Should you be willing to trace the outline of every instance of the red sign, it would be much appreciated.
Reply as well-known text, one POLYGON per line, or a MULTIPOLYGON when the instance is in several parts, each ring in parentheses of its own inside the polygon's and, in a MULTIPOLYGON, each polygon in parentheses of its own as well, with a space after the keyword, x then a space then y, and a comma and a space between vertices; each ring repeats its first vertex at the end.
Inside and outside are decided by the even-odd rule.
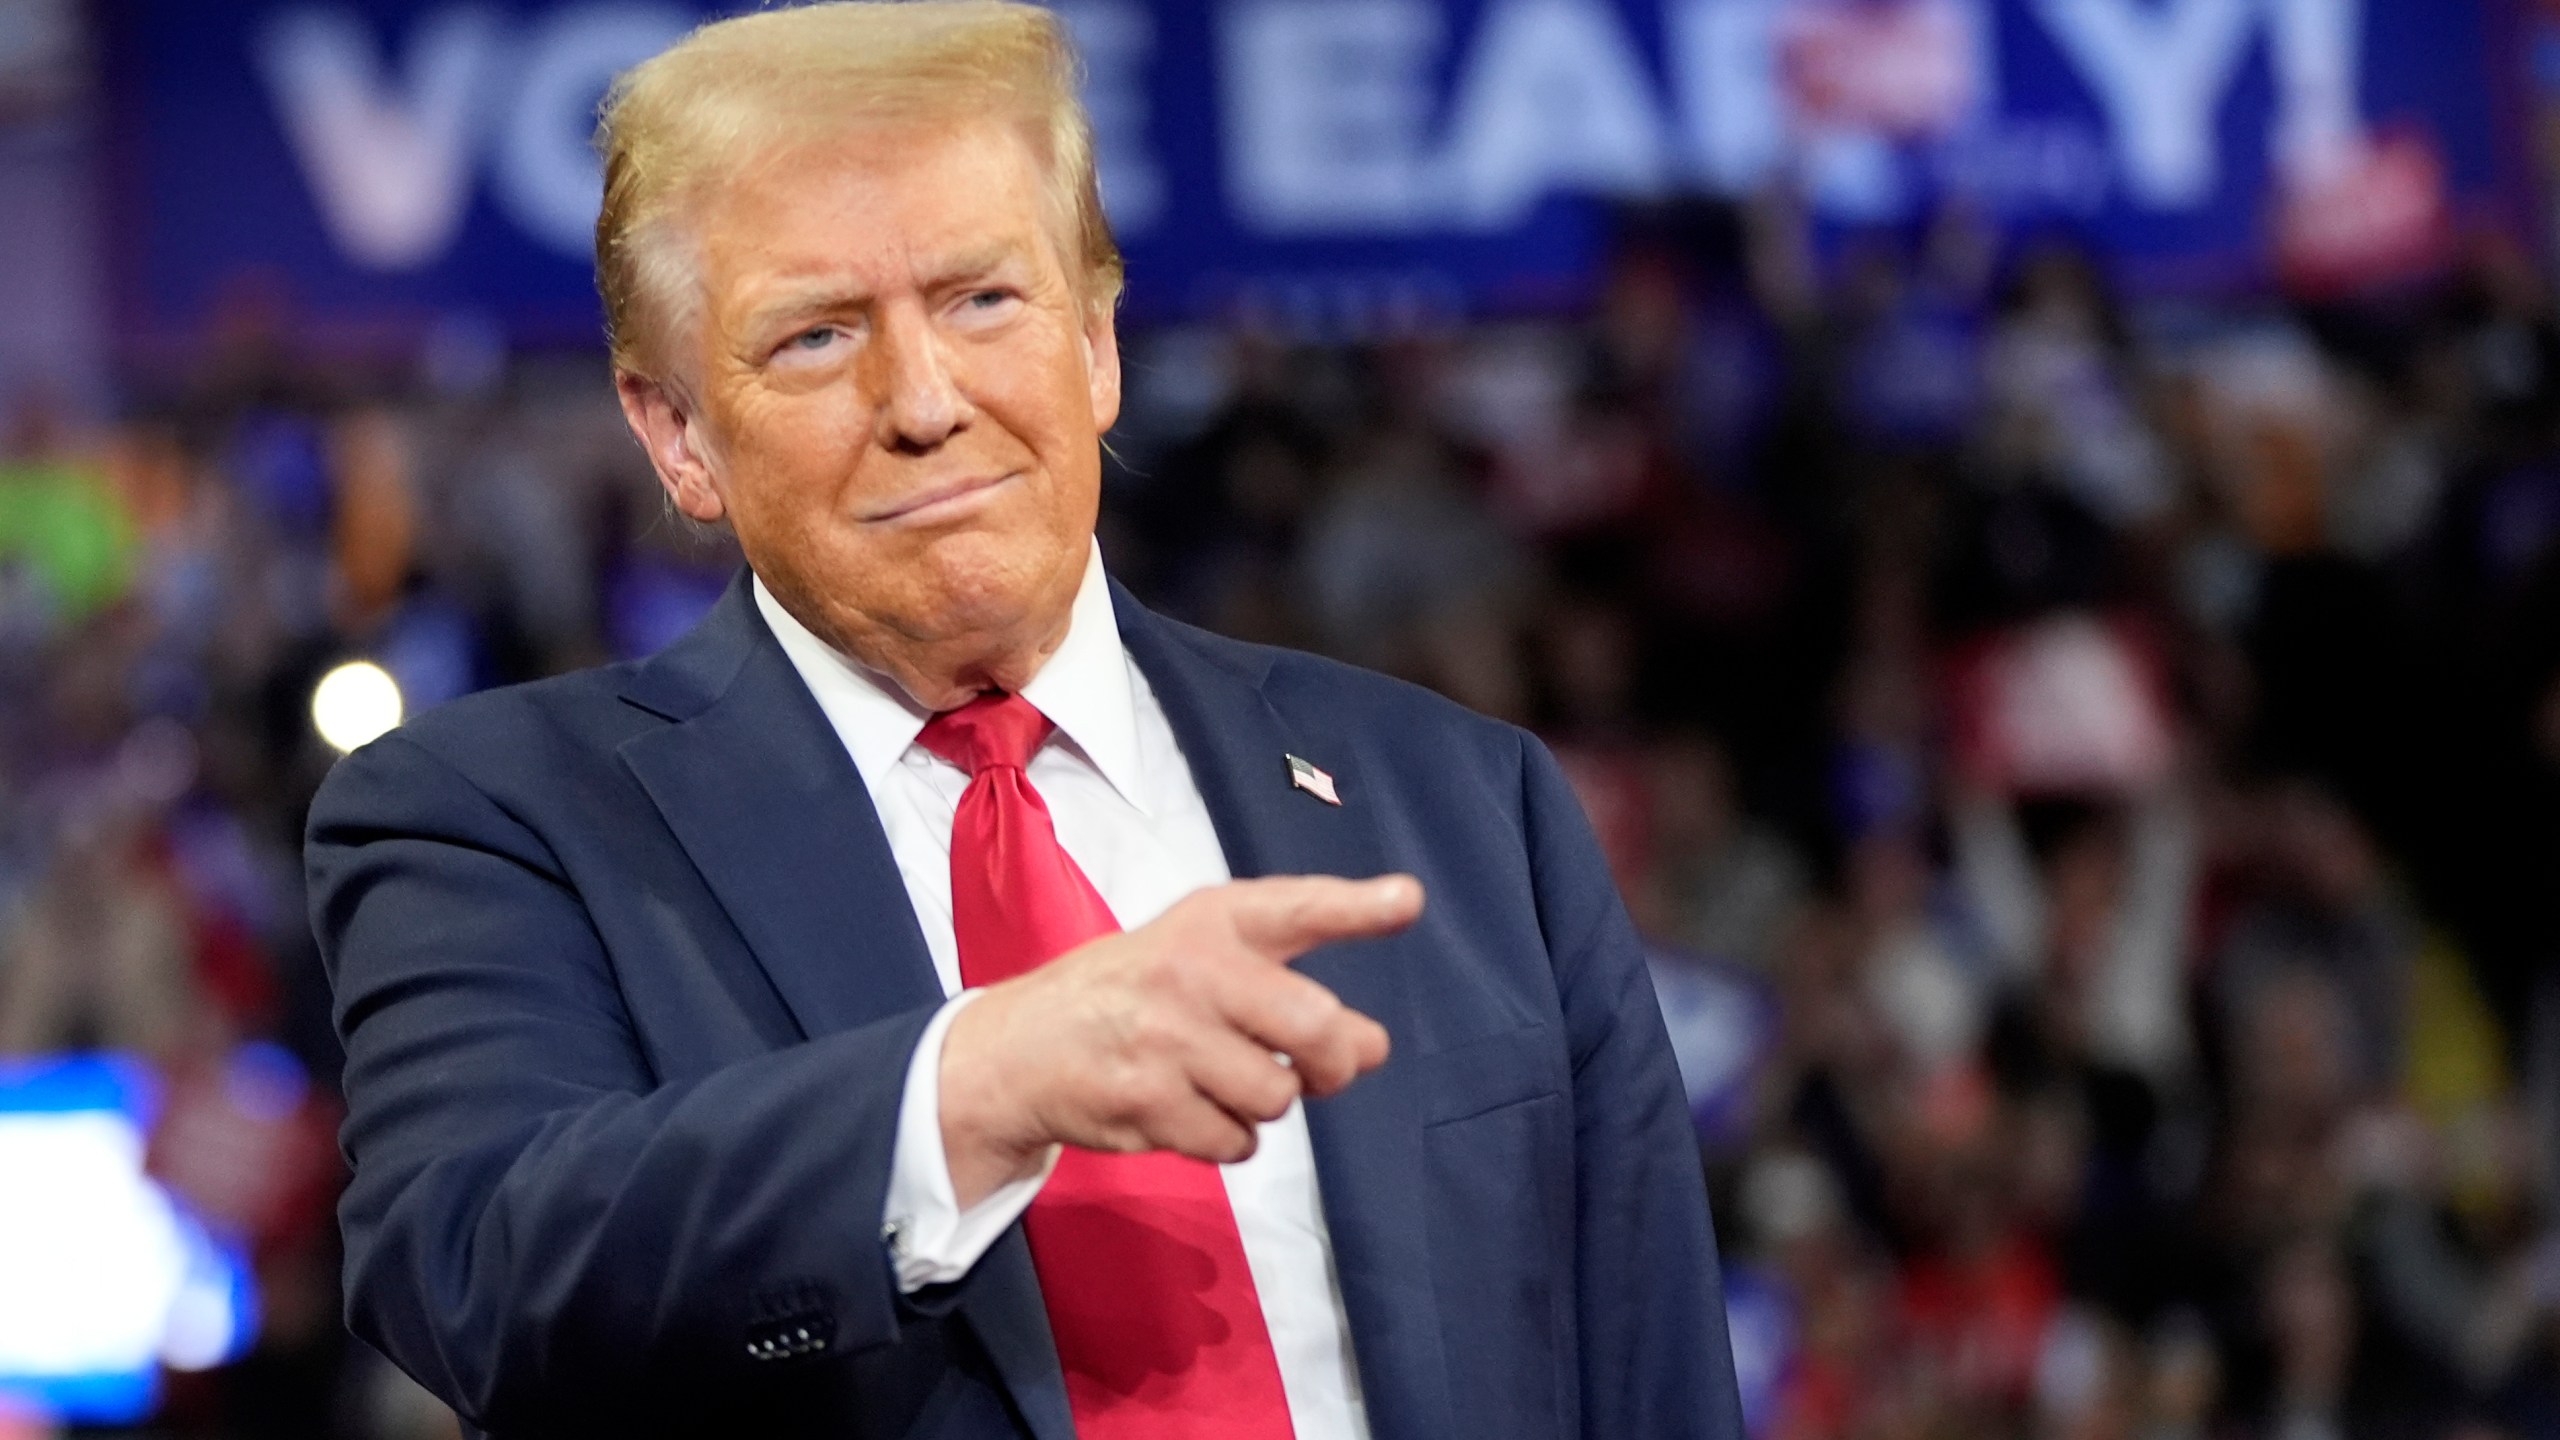
POLYGON ((1973 784, 2005 793, 2120 794, 2143 790, 2166 776, 2174 760, 2174 733, 2158 658, 2134 627, 2084 614, 2060 614, 2001 633, 1957 657, 1953 672, 1956 757, 1959 768, 1973 784))

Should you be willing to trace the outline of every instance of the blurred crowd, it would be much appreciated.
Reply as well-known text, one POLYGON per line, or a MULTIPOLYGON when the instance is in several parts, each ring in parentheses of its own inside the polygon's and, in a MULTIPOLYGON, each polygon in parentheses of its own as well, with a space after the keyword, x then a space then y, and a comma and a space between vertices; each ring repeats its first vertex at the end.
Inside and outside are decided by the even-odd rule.
MULTIPOLYGON (((1768 202, 1628 215, 1599 301, 1582 320, 1406 327, 1395 340, 1308 341, 1256 320, 1127 336, 1128 410, 1111 443, 1103 552, 1145 599, 1198 624, 1381 667, 1536 730, 1564 760, 1648 941, 1718 1210, 1738 1363, 1758 1440, 2167 1439, 2560 1436, 2560 1011, 2544 987, 2560 914, 2560 319, 2539 266, 2487 237, 2437 282, 2349 305, 2120 303, 2100 265, 2062 240, 2000 239, 1959 208, 1915 229, 1816 241, 1796 207, 1768 202)), ((174 1382, 159 1434, 276 1437, 450 1435, 450 1419, 338 1332, 331 1219, 334 1044, 299 892, 301 810, 332 757, 308 709, 317 678, 356 656, 387 669, 413 711, 474 689, 651 652, 707 607, 738 563, 726 541, 670 516, 617 414, 600 356, 525 354, 460 318, 395 365, 331 364, 297 350, 290 307, 245 288, 191 366, 102 425, 39 392, 0 399, 0 1057, 110 1047, 169 1076, 150 1166, 253 1256, 266 1313, 247 1360, 174 1382)))

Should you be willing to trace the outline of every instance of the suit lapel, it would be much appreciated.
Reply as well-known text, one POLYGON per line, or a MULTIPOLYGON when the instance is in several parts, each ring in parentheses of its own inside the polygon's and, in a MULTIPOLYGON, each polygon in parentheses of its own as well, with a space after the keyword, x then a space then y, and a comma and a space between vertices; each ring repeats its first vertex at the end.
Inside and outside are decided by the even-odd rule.
MULTIPOLYGON (((693 633, 636 672, 625 698, 676 723, 626 741, 620 752, 730 917, 806 1039, 826 1035, 943 999, 941 985, 871 797, 831 725, 762 621, 743 571, 712 613, 693 633)), ((980 1259, 960 1305, 1036 1436, 1043 1440, 1074 1440, 1064 1385, 1028 1251, 1015 1230, 980 1259)))
POLYGON ((733 921, 806 1037, 820 1037, 941 999, 940 984, 870 797, 835 733, 757 614, 743 575, 701 626, 636 675, 627 698, 678 723, 636 736, 620 752, 733 921))
MULTIPOLYGON (((1329 738, 1320 717, 1286 715, 1264 684, 1268 674, 1211 654, 1180 628, 1148 612, 1115 584, 1114 597, 1122 638, 1156 693, 1210 813, 1231 871, 1238 877, 1308 873, 1364 877, 1388 870, 1355 753, 1329 738), (1291 784, 1287 757, 1299 756, 1332 773, 1342 805, 1329 806, 1291 784)), ((1372 1433, 1379 1440, 1416 1440, 1441 1433, 1450 1410, 1425 1223, 1421 1131, 1413 1090, 1393 1060, 1342 1094, 1306 1107, 1321 1193, 1372 1433)), ((1298 961, 1298 968, 1383 1025, 1399 1046, 1411 1040, 1413 939, 1328 946, 1298 961)))

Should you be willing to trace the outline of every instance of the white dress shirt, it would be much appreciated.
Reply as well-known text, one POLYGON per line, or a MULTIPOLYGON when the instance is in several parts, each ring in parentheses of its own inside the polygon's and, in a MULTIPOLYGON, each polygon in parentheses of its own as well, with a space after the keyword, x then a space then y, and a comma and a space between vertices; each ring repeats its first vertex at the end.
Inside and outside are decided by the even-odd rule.
MULTIPOLYGON (((883 1225, 902 1290, 960 1279, 1030 1204, 1056 1161, 961 1211, 943 1153, 938 1104, 939 1059, 949 1022, 977 993, 962 990, 951 904, 950 849, 954 815, 969 776, 914 742, 931 715, 894 683, 841 656, 785 611, 758 579, 753 593, 760 612, 843 742, 870 793, 946 994, 952 996, 926 1029, 907 1072, 883 1225)), ((1144 925, 1190 892, 1232 878, 1206 807, 1151 686, 1122 648, 1097 546, 1075 601, 1066 639, 1021 693, 1057 726, 1027 768, 1052 817, 1060 840, 1125 929, 1144 925)), ((1298 1440, 1365 1440, 1368 1430, 1303 1110, 1294 1104, 1281 1119, 1262 1125, 1254 1157, 1220 1168, 1278 1362, 1298 1440)))

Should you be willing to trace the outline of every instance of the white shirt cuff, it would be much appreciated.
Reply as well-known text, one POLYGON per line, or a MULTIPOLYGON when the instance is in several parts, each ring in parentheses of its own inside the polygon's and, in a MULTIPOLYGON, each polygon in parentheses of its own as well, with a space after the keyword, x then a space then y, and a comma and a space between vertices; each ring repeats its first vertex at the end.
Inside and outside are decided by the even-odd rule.
POLYGON ((969 988, 950 998, 929 1023, 913 1052, 902 1095, 882 1231, 902 1294, 959 1280, 1028 1207, 1058 1163, 1060 1147, 1050 1146, 1037 1173, 1000 1187, 963 1212, 959 1206, 944 1151, 939 1103, 940 1062, 947 1032, 956 1015, 982 992, 969 988))

